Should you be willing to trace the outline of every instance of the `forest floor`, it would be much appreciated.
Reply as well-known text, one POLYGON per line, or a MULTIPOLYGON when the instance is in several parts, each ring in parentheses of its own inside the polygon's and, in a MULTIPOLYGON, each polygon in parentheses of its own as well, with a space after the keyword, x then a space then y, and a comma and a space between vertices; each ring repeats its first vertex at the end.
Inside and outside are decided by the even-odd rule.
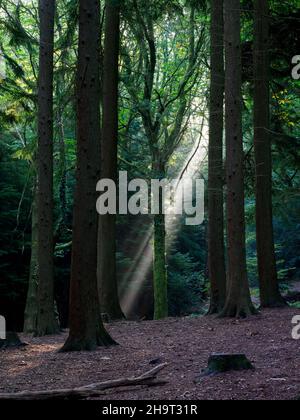
POLYGON ((167 362, 168 366, 159 374, 159 378, 164 378, 168 381, 167 385, 149 388, 145 387, 108 391, 100 398, 108 400, 144 400, 164 399, 169 400, 222 400, 226 399, 243 400, 290 400, 300 396, 300 342, 292 339, 292 318, 296 315, 300 315, 300 310, 291 308, 279 310, 267 310, 257 316, 244 320, 226 320, 209 317, 194 317, 147 322, 122 322, 108 325, 107 328, 120 345, 112 348, 99 348, 97 352, 64 354, 57 353, 66 338, 65 334, 40 339, 23 336, 23 340, 29 343, 28 347, 0 352, 0 392, 35 391, 75 387, 112 379, 135 376, 150 370, 157 363, 167 362), (255 371, 232 372, 198 379, 202 371, 207 365, 208 356, 214 353, 245 353, 255 367, 255 371))

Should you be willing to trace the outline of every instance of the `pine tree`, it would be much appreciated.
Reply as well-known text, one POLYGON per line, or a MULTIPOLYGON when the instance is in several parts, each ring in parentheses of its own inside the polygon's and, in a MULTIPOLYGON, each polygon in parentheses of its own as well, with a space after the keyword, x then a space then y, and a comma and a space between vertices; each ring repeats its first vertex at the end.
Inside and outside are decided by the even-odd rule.
MULTIPOLYGON (((118 173, 118 104, 119 54, 120 32, 120 6, 119 1, 111 0, 106 0, 105 27, 104 63, 103 74, 103 117, 101 151, 101 179, 112 179, 117 183, 118 173)), ((116 267, 116 215, 100 215, 99 222, 98 251, 98 275, 100 299, 102 312, 108 315, 110 319, 115 320, 124 318, 119 302, 117 278, 116 267)))
POLYGON ((38 277, 39 281, 38 290, 38 309, 36 335, 40 336, 57 333, 58 329, 57 322, 55 318, 54 301, 54 254, 53 231, 53 117, 53 70, 55 1, 53 0, 40 0, 39 5, 40 27, 40 52, 38 94, 38 199, 37 207, 38 221, 38 277))
POLYGON ((97 230, 98 226, 96 208, 96 186, 99 175, 100 141, 101 137, 100 128, 100 71, 99 54, 100 38, 96 35, 100 33, 100 3, 93 0, 79 0, 79 33, 77 91, 77 180, 74 203, 73 238, 70 301, 70 333, 62 351, 76 351, 93 350, 100 346, 107 346, 115 343, 106 331, 102 323, 97 286, 97 230))
POLYGON ((228 253, 227 296, 226 303, 221 315, 232 317, 244 317, 255 312, 251 300, 247 276, 245 234, 244 181, 242 115, 242 92, 241 37, 240 0, 226 0, 225 5, 225 60, 226 64, 225 73, 225 94, 226 116, 226 162, 227 184, 227 241, 228 253))
POLYGON ((275 252, 273 226, 272 195, 272 158, 270 132, 270 101, 269 78, 270 69, 269 58, 269 13, 268 0, 255 0, 254 51, 254 138, 256 169, 256 221, 257 249, 261 304, 262 307, 276 307, 285 306, 285 302, 280 293, 278 283, 275 252))
POLYGON ((211 287, 211 296, 209 314, 219 313, 224 308, 226 297, 226 274, 225 261, 224 238, 224 200, 223 187, 224 181, 223 160, 224 94, 224 27, 223 0, 212 0, 211 5, 211 80, 210 103, 210 127, 209 150, 209 175, 208 177, 209 200, 208 249, 208 253, 209 275, 211 287))

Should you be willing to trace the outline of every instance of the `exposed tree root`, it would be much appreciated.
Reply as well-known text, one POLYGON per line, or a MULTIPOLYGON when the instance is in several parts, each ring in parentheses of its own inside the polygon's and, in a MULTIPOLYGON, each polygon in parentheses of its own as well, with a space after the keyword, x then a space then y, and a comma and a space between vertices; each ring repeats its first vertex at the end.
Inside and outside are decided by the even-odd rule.
POLYGON ((286 308, 288 305, 287 301, 279 294, 279 295, 273 298, 271 298, 261 304, 261 308, 264 309, 269 308, 271 309, 286 308))
POLYGON ((249 316, 258 314, 258 312, 252 303, 248 303, 244 304, 240 304, 228 303, 227 304, 221 313, 220 312, 219 318, 246 318, 249 316))
POLYGON ((73 352, 88 351, 95 351, 99 347, 108 347, 118 345, 110 336, 107 331, 103 328, 96 332, 96 336, 92 338, 90 337, 84 337, 78 338, 70 335, 67 340, 63 347, 58 351, 61 353, 73 352))

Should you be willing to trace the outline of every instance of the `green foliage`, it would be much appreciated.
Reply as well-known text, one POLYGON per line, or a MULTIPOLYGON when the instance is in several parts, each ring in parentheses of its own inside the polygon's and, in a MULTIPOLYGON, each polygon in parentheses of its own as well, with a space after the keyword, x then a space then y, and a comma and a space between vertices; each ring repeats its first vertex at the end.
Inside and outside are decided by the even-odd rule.
POLYGON ((169 312, 170 316, 183 316, 195 313, 202 313, 203 309, 202 308, 203 302, 205 297, 203 291, 205 282, 202 274, 197 269, 198 263, 193 262, 189 254, 176 253, 176 254, 171 255, 168 261, 169 285, 169 312))
POLYGON ((30 182, 28 185, 28 167, 23 161, 16 161, 11 158, 13 149, 5 142, 9 140, 0 136, 0 274, 1 278, 0 283, 0 311, 3 315, 9 313, 14 323, 18 324, 18 314, 23 314, 28 273, 28 259, 30 251, 30 241, 28 219, 30 211, 31 203, 30 182))

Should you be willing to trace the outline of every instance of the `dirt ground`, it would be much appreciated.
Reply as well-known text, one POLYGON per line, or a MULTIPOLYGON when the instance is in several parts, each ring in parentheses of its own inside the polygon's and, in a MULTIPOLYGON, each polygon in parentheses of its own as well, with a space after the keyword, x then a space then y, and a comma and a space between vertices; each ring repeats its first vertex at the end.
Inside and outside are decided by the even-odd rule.
POLYGON ((169 362, 168 366, 158 376, 167 379, 168 385, 152 388, 125 389, 108 391, 100 398, 108 400, 154 400, 158 399, 175 400, 290 400, 300 396, 300 342, 292 339, 292 317, 300 314, 298 309, 266 310, 261 315, 245 320, 220 320, 212 317, 175 319, 153 322, 124 322, 108 325, 107 328, 120 345, 113 348, 102 348, 92 353, 57 354, 57 350, 61 347, 66 337, 63 333, 58 336, 39 339, 22 336, 29 345, 22 349, 14 349, 0 352, 0 392, 14 392, 28 390, 45 390, 75 387, 106 380, 135 376, 151 369, 156 363, 169 362), (197 379, 207 364, 208 356, 214 353, 245 353, 255 367, 255 371, 234 372, 203 378, 197 383, 197 379))

